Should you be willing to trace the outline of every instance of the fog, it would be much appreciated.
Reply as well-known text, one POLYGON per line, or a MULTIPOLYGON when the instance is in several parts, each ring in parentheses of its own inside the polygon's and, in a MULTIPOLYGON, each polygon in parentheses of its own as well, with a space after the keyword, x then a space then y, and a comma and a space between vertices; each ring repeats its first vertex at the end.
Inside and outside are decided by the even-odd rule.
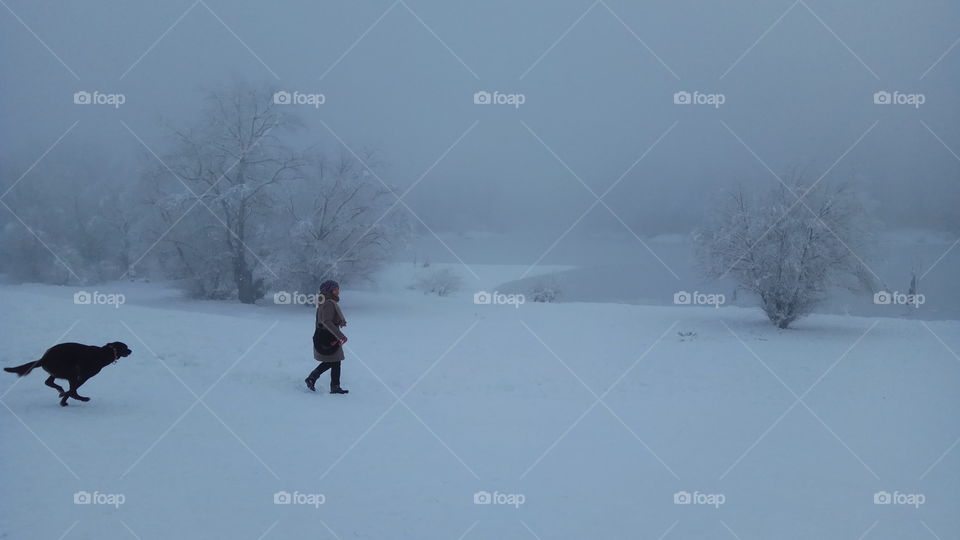
POLYGON ((2 15, 3 161, 27 168, 75 122, 79 122, 44 159, 66 160, 72 145, 104 148, 132 173, 145 152, 131 130, 149 146, 159 145, 165 128, 193 117, 206 92, 236 79, 325 97, 324 105, 297 107, 308 128, 297 134, 302 143, 376 148, 384 164, 383 179, 402 188, 417 184, 404 199, 427 226, 436 231, 542 231, 547 238, 568 228, 613 183, 616 188, 577 225, 577 231, 625 232, 625 224, 640 236, 693 229, 717 188, 739 182, 771 183, 795 167, 807 170, 811 180, 856 181, 876 203, 884 226, 956 230, 960 173, 956 89, 960 81, 956 43, 960 6, 951 2, 735 2, 731 3, 531 2, 225 2, 126 3, 10 2, 2 15), (78 107, 71 98, 79 90, 125 94, 123 106, 78 107), (873 93, 882 90, 924 94, 922 106, 875 106, 873 93), (523 105, 475 106, 472 93, 482 90, 524 94, 523 105), (674 91, 724 94, 721 107, 673 104, 674 91))
POLYGON ((960 354, 960 3, 956 0, 486 0, 83 0, 0 0, 0 326, 5 337, 0 395, 4 465, 0 465, 0 538, 717 538, 948 538, 960 531, 957 393, 960 354))

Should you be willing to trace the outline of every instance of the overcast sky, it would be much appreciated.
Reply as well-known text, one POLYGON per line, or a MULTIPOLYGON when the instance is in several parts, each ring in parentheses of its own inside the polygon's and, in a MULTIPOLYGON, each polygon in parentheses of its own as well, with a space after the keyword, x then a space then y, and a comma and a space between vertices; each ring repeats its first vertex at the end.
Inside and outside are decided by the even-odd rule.
POLYGON ((404 188, 421 179, 406 200, 430 227, 441 231, 542 229, 555 231, 568 227, 613 185, 611 192, 576 227, 624 232, 624 223, 641 235, 688 230, 698 224, 712 192, 738 181, 763 187, 794 167, 805 168, 810 181, 854 181, 879 204, 880 217, 887 225, 958 229, 960 190, 960 123, 958 117, 960 5, 955 1, 862 0, 643 2, 616 0, 485 1, 419 0, 310 1, 172 0, 162 2, 6 0, 0 11, 2 144, 0 158, 22 171, 63 136, 45 160, 70 159, 71 148, 96 146, 131 167, 144 151, 130 130, 160 152, 166 127, 191 122, 208 90, 238 79, 279 89, 325 95, 320 107, 297 106, 309 127, 296 136, 296 143, 378 148, 383 160, 383 179, 404 188), (74 105, 73 93, 81 90, 124 94, 121 107, 74 105), (523 105, 474 104, 475 91, 522 94, 523 105), (675 92, 697 92, 722 105, 674 104, 675 92), (922 105, 874 104, 877 91, 886 91, 922 105))

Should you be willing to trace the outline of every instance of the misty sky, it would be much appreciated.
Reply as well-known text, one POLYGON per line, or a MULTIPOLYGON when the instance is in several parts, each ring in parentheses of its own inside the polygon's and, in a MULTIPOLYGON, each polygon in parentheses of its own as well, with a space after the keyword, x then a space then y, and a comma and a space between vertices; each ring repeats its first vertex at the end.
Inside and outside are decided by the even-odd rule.
MULTIPOLYGON (((441 231, 562 231, 589 208, 597 196, 619 180, 604 202, 640 235, 689 230, 698 224, 713 192, 730 184, 775 185, 773 174, 804 167, 811 182, 829 170, 824 182, 853 180, 878 204, 879 216, 887 225, 958 230, 960 126, 958 111, 960 6, 956 1, 731 1, 727 2, 531 1, 273 1, 56 2, 37 0, 8 0, 0 7, 2 144, 0 159, 21 174, 76 121, 80 121, 44 159, 67 160, 81 147, 109 153, 118 165, 109 173, 135 175, 145 151, 122 122, 160 154, 168 126, 185 126, 195 118, 205 92, 234 80, 326 96, 321 107, 295 106, 308 126, 290 137, 294 145, 335 147, 337 136, 355 148, 377 148, 385 181, 405 188, 429 171, 406 199, 429 227, 441 231), (121 107, 74 105, 73 94, 80 90, 125 94, 121 107), (524 94, 523 106, 473 104, 478 90, 524 94), (922 106, 874 104, 874 91, 923 94, 922 106), (724 95, 722 106, 673 104, 677 91, 724 95)), ((623 225, 599 204, 577 228, 624 232, 623 225)))

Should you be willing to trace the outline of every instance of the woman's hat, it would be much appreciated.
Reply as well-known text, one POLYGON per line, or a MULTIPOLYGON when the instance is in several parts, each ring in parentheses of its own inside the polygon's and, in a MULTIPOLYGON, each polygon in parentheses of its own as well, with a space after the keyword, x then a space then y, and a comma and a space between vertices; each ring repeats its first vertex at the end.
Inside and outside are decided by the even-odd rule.
POLYGON ((325 280, 320 286, 320 293, 330 293, 335 289, 339 289, 339 284, 334 280, 325 280))

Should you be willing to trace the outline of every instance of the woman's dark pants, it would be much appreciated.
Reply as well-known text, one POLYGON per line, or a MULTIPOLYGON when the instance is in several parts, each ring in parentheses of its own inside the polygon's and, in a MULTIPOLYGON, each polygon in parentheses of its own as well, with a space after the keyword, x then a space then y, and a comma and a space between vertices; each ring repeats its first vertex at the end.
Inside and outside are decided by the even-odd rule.
POLYGON ((340 361, 334 362, 322 362, 310 373, 309 378, 315 381, 318 380, 321 375, 328 370, 330 370, 330 387, 335 388, 340 386, 340 378, 341 370, 340 361))

